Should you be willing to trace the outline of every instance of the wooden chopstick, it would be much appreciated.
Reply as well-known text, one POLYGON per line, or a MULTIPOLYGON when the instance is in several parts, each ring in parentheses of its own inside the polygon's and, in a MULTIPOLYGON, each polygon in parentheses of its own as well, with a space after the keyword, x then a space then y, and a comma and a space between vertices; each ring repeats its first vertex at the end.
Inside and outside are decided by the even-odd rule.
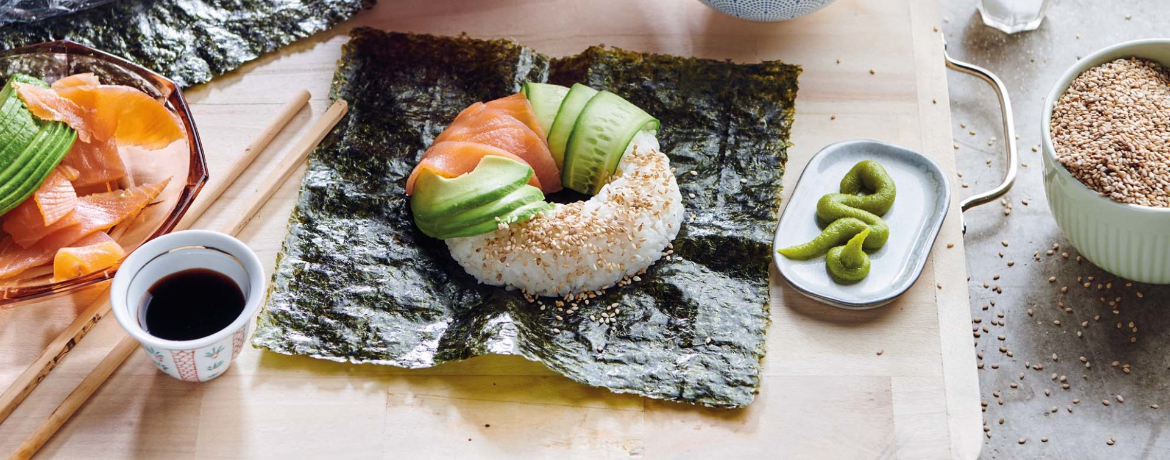
MULTIPOLYGON (((241 174, 252 163, 274 138, 308 102, 310 98, 310 93, 302 88, 293 99, 283 107, 275 120, 265 128, 253 142, 246 147, 241 156, 241 161, 234 162, 224 176, 225 180, 210 184, 200 195, 208 194, 217 198, 232 185, 241 174)), ((184 230, 190 228, 217 199, 197 200, 177 226, 176 230, 184 230)))
MULTIPOLYGON (((308 155, 333 128, 347 112, 348 106, 345 100, 337 100, 323 116, 310 129, 260 185, 250 191, 245 202, 250 204, 244 212, 234 214, 234 219, 220 228, 225 233, 234 235, 244 228, 253 217, 298 167, 304 163, 308 155)), ((138 346, 136 340, 124 334, 119 342, 35 431, 26 438, 9 459, 30 459, 110 376, 138 346)))
POLYGON ((248 205, 245 211, 235 214, 238 218, 220 227, 219 231, 231 235, 235 235, 243 229, 273 195, 306 160, 308 156, 345 115, 348 110, 348 104, 346 100, 338 99, 309 130, 291 149, 290 153, 283 158, 273 173, 267 176, 260 185, 255 187, 250 190, 245 201, 248 205))
MULTIPOLYGON (((86 334, 96 323, 111 311, 106 286, 89 306, 49 344, 36 359, 0 396, 0 423, 4 422, 56 365, 86 334)), ((264 129, 257 138, 250 143, 235 161, 222 179, 216 178, 206 188, 177 225, 176 230, 187 229, 202 216, 205 212, 258 156, 274 138, 308 102, 310 95, 307 90, 301 90, 279 110, 277 116, 264 129)))

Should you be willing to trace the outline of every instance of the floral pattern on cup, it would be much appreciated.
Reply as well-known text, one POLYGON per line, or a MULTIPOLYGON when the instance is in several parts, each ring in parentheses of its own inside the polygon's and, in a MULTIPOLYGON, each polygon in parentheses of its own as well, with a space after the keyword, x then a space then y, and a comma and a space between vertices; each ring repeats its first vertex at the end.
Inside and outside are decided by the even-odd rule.
POLYGON ((150 346, 145 346, 144 350, 148 355, 157 368, 164 372, 169 372, 170 368, 169 366, 165 364, 165 360, 163 354, 150 346))

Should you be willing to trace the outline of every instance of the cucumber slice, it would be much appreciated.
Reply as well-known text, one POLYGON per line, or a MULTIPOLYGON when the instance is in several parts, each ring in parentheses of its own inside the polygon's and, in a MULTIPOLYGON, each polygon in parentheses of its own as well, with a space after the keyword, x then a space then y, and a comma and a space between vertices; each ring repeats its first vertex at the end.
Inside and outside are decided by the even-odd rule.
POLYGON ((579 115, 567 143, 562 178, 565 187, 594 196, 606 184, 610 176, 616 171, 618 164, 631 141, 637 133, 644 130, 657 131, 659 124, 658 120, 625 99, 609 91, 601 91, 589 100, 579 115))
POLYGON ((562 173, 562 183, 565 179, 564 170, 564 163, 566 146, 573 129, 582 110, 591 98, 597 94, 597 90, 581 84, 573 84, 560 106, 554 122, 551 127, 548 136, 549 148, 555 162, 562 173))
MULTIPOLYGON (((558 85, 532 82, 526 82, 523 86, 521 91, 528 99, 537 117, 542 130, 547 137, 558 113, 562 102, 569 91, 568 87, 558 85)), ((562 166, 558 161, 557 166, 562 166)))

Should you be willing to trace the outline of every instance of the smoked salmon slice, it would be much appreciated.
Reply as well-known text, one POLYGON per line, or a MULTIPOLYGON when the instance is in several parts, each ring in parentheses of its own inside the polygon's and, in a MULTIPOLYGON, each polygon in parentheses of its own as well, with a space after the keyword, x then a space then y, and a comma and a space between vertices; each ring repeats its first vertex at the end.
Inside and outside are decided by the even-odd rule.
POLYGON ((76 193, 68 179, 76 176, 76 171, 71 168, 59 166, 36 191, 34 195, 3 216, 3 223, 0 227, 11 236, 15 243, 24 248, 32 246, 43 237, 63 228, 80 223, 72 212, 76 207, 78 200, 76 193))
POLYGON ((21 248, 9 237, 0 242, 0 279, 10 278, 19 274, 26 270, 43 264, 51 260, 55 252, 38 245, 31 248, 21 248))
POLYGON ((72 211, 76 210, 76 205, 71 211, 52 223, 46 225, 42 214, 34 199, 29 199, 22 203, 5 215, 1 228, 10 235, 16 244, 23 248, 34 246, 39 241, 46 236, 68 227, 80 224, 78 217, 72 211))
POLYGON ((79 171, 67 166, 58 166, 49 175, 32 197, 42 216, 44 225, 51 225, 72 211, 77 203, 77 195, 71 181, 77 179, 79 171))
POLYGON ((70 101, 87 111, 86 126, 97 140, 115 139, 120 145, 134 145, 149 149, 160 149, 185 136, 174 116, 168 111, 164 105, 150 96, 132 87, 109 85, 90 86, 69 86, 60 88, 56 91, 61 97, 70 101))
MULTIPOLYGON (((453 178, 472 171, 484 156, 494 155, 503 157, 527 164, 524 159, 505 150, 479 143, 454 141, 444 141, 433 144, 424 157, 412 172, 407 181, 406 188, 407 194, 412 194, 417 175, 424 169, 429 170, 442 177, 453 178)), ((528 184, 540 188, 541 183, 534 173, 528 184)))
MULTIPOLYGON (((478 143, 504 150, 520 157, 533 168, 535 175, 543 186, 541 190, 546 193, 552 193, 562 189, 560 173, 544 138, 524 123, 502 110, 492 107, 499 100, 476 106, 470 107, 460 114, 435 140, 435 145, 447 141, 456 141, 478 143)), ((424 160, 431 154, 429 150, 423 157, 424 160)), ((522 104, 528 104, 526 99, 521 99, 522 104)))
POLYGON ((77 132, 78 139, 87 143, 92 137, 88 121, 91 117, 90 111, 68 99, 62 97, 54 90, 33 85, 18 83, 13 83, 18 95, 32 114, 41 120, 52 120, 62 122, 66 124, 77 132))
POLYGON ((95 232, 70 245, 57 251, 54 260, 53 282, 58 282, 74 278, 108 268, 114 265, 126 255, 125 249, 106 233, 102 232, 95 232))
POLYGON ((74 187, 83 187, 117 181, 127 175, 126 167, 118 151, 117 146, 113 139, 104 141, 84 142, 75 142, 71 149, 62 160, 61 165, 70 167, 78 171, 79 175, 73 182, 74 187))
POLYGON ((547 134, 543 130, 540 124, 539 119, 526 96, 522 93, 515 94, 488 102, 486 106, 490 108, 498 109, 522 122, 538 135, 540 139, 547 139, 547 134))
POLYGON ((156 198, 171 180, 169 178, 157 183, 144 185, 127 189, 89 195, 79 198, 78 204, 74 211, 80 223, 79 235, 73 241, 63 242, 63 246, 95 231, 106 230, 118 224, 123 220, 144 208, 156 198))
POLYGON ((51 85, 51 89, 55 90, 59 90, 64 88, 84 86, 96 86, 100 85, 99 77, 92 73, 78 73, 58 80, 51 85))
MULTIPOLYGON (((50 262, 59 249, 70 246, 88 235, 111 228, 142 209, 155 199, 168 183, 169 179, 159 183, 81 197, 71 215, 76 220, 75 224, 57 230, 39 239, 34 245, 27 247, 20 247, 11 237, 0 244, 0 279, 8 278, 17 275, 25 270, 50 262)), ((13 234, 9 228, 5 228, 6 233, 13 234)))

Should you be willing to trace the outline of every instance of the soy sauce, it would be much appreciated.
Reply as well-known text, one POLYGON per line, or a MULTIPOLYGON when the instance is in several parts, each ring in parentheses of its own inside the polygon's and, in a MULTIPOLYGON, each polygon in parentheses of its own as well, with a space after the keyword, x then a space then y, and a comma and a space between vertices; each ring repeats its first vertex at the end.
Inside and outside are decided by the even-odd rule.
POLYGON ((189 269, 166 276, 154 283, 145 295, 142 304, 145 311, 145 326, 148 333, 161 339, 181 341, 193 340, 209 336, 224 329, 237 319, 242 312, 246 302, 244 295, 239 286, 228 276, 212 270, 202 269, 189 269))

